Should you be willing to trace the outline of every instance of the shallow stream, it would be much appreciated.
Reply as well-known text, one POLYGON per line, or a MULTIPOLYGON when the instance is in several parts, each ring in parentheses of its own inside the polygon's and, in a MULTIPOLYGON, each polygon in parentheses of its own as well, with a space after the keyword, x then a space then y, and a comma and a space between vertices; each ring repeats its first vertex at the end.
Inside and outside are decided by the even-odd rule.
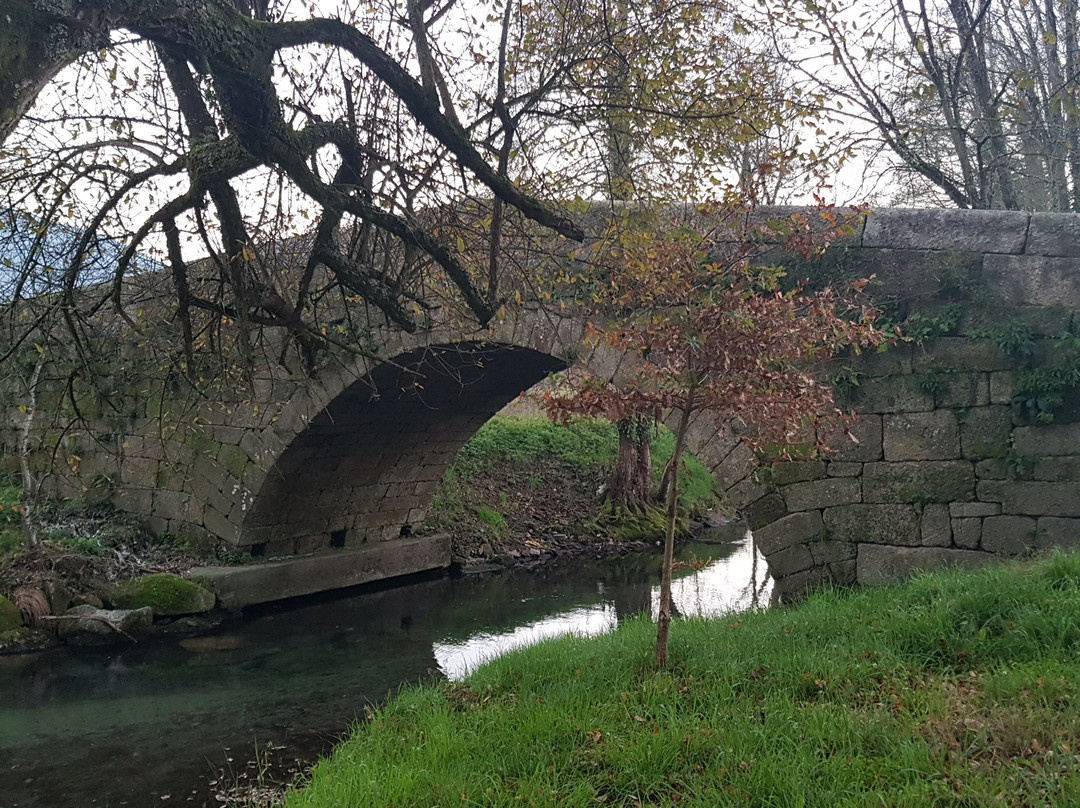
MULTIPOLYGON (((660 554, 653 553, 456 576, 442 575, 411 579, 406 585, 358 590, 333 597, 296 601, 255 612, 207 637, 148 641, 121 650, 63 651, 0 658, 0 808, 83 808, 87 806, 222 805, 219 795, 231 786, 257 780, 260 764, 272 763, 268 774, 291 760, 309 761, 324 753, 367 710, 404 685, 432 678, 460 678, 489 657, 563 633, 593 634, 614 629, 620 618, 657 608, 660 554)), ((712 615, 768 605, 771 586, 764 562, 747 543, 687 547, 681 552, 709 562, 700 572, 685 567, 673 588, 678 613, 712 615)))

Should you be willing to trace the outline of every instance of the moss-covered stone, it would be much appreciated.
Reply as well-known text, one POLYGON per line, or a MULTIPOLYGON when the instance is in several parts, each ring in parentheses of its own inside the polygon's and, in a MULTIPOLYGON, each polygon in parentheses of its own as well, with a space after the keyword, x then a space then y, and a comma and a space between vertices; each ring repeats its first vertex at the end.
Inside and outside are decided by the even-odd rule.
POLYGON ((56 639, 50 632, 23 626, 5 631, 0 631, 0 654, 9 654, 42 650, 50 647, 56 644, 56 639))
POLYGON ((213 609, 216 597, 208 590, 196 583, 173 574, 156 574, 130 580, 117 587, 110 595, 110 599, 117 608, 128 609, 136 609, 149 606, 155 615, 170 616, 201 613, 213 609))
POLYGON ((23 622, 21 613, 17 606, 5 597, 0 595, 0 633, 7 632, 21 627, 23 622))

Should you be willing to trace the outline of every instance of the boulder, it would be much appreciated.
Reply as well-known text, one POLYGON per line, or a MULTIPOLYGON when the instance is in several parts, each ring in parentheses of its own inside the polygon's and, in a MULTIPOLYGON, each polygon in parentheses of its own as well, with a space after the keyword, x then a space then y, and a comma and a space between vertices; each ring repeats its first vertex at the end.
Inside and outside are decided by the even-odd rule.
POLYGON ((30 652, 44 650, 56 645, 56 638, 48 631, 22 626, 15 629, 0 632, 0 655, 30 652))
POLYGON ((154 574, 133 579, 117 586, 109 597, 115 606, 122 609, 136 609, 148 607, 158 616, 174 616, 204 613, 213 609, 216 601, 215 594, 194 582, 174 574, 154 574))
POLYGON ((127 610, 122 609, 106 610, 87 605, 71 608, 59 622, 59 637, 68 644, 86 646, 111 644, 140 639, 150 634, 153 626, 153 612, 149 607, 127 610))
POLYGON ((14 630, 22 626, 23 622, 21 612, 15 604, 4 596, 0 595, 0 633, 14 630))

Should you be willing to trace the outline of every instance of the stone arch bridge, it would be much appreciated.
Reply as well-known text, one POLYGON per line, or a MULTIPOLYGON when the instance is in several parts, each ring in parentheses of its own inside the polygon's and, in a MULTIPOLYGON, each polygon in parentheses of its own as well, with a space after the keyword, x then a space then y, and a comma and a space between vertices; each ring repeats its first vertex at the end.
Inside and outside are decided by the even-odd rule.
MULTIPOLYGON (((827 369, 841 398, 861 414, 854 430, 860 443, 844 443, 828 459, 761 466, 721 425, 702 418, 691 427, 690 448, 713 470, 726 499, 749 523, 782 594, 795 596, 819 584, 879 583, 916 568, 948 563, 969 564, 1034 548, 1080 543, 1080 358, 1072 338, 1080 327, 1080 218, 1069 214, 887 209, 866 217, 856 233, 807 270, 822 280, 876 276, 870 287, 876 303, 912 338, 880 354, 836 360, 827 369)), ((463 336, 441 329, 420 341, 401 335, 381 363, 363 359, 325 369, 312 379, 261 378, 246 402, 208 404, 164 424, 161 418, 133 417, 121 429, 64 436, 81 458, 77 471, 53 478, 54 490, 72 495, 102 488, 119 509, 145 518, 153 530, 207 536, 239 550, 274 556, 341 547, 409 545, 402 573, 447 562, 444 552, 412 539, 441 477, 458 450, 492 414, 566 363, 582 343, 584 321, 539 306, 525 307, 485 333, 463 336)), ((595 355, 593 369, 613 373, 613 358, 595 355)))

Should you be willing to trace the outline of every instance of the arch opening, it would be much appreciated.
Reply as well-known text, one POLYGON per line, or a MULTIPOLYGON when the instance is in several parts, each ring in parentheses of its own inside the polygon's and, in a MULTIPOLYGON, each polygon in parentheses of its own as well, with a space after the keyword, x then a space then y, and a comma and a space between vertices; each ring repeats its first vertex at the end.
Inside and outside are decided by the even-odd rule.
POLYGON ((397 356, 346 388, 318 413, 284 450, 260 488, 239 533, 241 550, 264 545, 267 556, 306 553, 330 547, 354 547, 410 535, 423 519, 433 492, 458 451, 493 414, 551 373, 566 369, 565 361, 529 348, 491 342, 465 342, 425 347, 397 356))

